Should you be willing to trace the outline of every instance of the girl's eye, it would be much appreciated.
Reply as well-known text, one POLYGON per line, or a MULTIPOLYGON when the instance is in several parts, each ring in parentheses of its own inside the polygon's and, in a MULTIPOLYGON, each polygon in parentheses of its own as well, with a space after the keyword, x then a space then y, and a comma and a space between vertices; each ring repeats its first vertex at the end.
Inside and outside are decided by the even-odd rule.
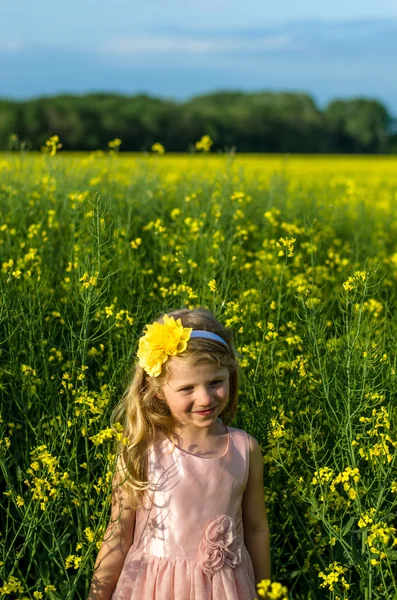
MULTIPOLYGON (((222 380, 216 380, 212 382, 211 381, 211 385, 217 384, 216 385, 222 382, 222 380)), ((187 387, 185 388, 184 388, 180 391, 187 391, 192 389, 192 387, 187 387)))

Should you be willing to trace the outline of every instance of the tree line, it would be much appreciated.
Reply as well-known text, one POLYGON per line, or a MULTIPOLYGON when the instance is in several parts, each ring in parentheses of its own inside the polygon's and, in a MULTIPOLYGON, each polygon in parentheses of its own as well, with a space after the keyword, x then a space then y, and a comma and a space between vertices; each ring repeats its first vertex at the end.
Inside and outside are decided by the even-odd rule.
POLYGON ((82 96, 62 95, 33 99, 24 101, 0 100, 0 150, 10 148, 10 136, 16 136, 31 150, 39 150, 48 138, 55 134, 59 136, 64 150, 85 150, 106 149, 109 140, 118 138, 122 140, 121 151, 149 151, 154 143, 159 142, 170 152, 187 152, 203 134, 209 134, 213 142, 212 151, 264 152, 317 153, 397 153, 397 122, 382 103, 376 100, 358 98, 333 100, 323 110, 319 109, 311 96, 306 94, 269 92, 255 93, 231 92, 218 92, 195 97, 185 102, 155 98, 145 95, 127 96, 115 94, 95 93, 82 96))

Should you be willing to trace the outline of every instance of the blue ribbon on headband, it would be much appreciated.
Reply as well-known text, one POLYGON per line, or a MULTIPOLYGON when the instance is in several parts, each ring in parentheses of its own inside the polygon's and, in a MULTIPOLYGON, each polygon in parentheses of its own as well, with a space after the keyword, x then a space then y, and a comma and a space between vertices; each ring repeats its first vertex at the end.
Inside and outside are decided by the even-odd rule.
POLYGON ((206 331, 200 330, 193 330, 190 335, 190 338, 196 337, 197 338, 203 338, 212 339, 220 342, 227 346, 228 345, 226 341, 218 335, 214 333, 206 331))

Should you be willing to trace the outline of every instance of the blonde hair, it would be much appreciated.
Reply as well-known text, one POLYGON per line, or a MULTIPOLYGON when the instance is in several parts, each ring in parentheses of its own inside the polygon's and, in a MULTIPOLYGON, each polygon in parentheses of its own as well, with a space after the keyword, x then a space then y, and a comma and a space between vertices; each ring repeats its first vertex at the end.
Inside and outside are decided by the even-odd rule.
MULTIPOLYGON (((127 445, 119 444, 117 449, 118 463, 125 476, 125 484, 130 496, 131 506, 136 509, 141 506, 143 497, 150 484, 145 478, 145 467, 148 451, 157 442, 165 437, 171 438, 177 424, 166 402, 158 397, 171 372, 169 358, 163 365, 161 374, 157 377, 150 377, 140 366, 137 357, 132 369, 132 379, 111 417, 112 425, 121 421, 124 431, 123 436, 129 440, 127 445)), ((170 317, 181 320, 183 327, 189 327, 195 330, 205 330, 217 334, 227 342, 227 346, 217 341, 204 338, 191 338, 185 351, 177 356, 194 366, 200 363, 215 363, 219 366, 227 367, 229 371, 229 400, 221 416, 224 423, 231 424, 237 409, 239 388, 242 378, 242 374, 238 361, 237 352, 233 343, 233 331, 220 323, 209 310, 202 308, 192 310, 184 308, 165 313, 170 317)), ((164 323, 164 314, 154 320, 159 323, 164 323)))

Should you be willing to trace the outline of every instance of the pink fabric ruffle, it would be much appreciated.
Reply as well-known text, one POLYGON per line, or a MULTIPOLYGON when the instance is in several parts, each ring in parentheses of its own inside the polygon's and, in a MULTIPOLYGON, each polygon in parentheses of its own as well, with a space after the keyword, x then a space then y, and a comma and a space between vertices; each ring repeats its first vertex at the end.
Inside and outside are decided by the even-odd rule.
POLYGON ((204 573, 210 577, 216 572, 222 568, 225 563, 234 568, 241 563, 241 552, 242 544, 236 533, 236 526, 234 521, 229 515, 222 515, 209 524, 199 545, 199 558, 204 573))

